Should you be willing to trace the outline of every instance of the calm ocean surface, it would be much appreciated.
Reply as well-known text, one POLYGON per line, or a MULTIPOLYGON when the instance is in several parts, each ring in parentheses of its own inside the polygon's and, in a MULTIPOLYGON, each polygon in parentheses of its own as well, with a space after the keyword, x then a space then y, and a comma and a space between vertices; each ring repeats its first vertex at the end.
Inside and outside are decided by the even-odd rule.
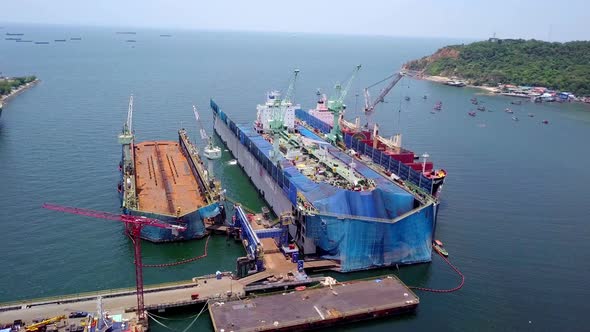
MULTIPOLYGON (((363 102, 354 96, 360 89, 382 79, 407 60, 421 57, 457 40, 258 33, 137 30, 137 35, 116 35, 116 29, 6 25, 0 33, 23 32, 25 40, 52 41, 48 46, 0 40, 0 70, 3 75, 36 75, 43 81, 5 105, 0 122, 0 302, 6 301, 129 286, 134 285, 132 247, 119 224, 59 214, 39 207, 45 201, 118 213, 117 181, 120 150, 116 137, 125 119, 129 94, 135 95, 134 127, 138 140, 174 139, 180 125, 195 133, 191 105, 199 107, 207 127, 212 128, 208 102, 211 96, 237 121, 253 121, 256 104, 262 102, 267 89, 284 89, 294 67, 301 70, 295 99, 307 109, 314 106, 316 88, 330 93, 335 82, 345 80, 357 63, 364 65, 348 101, 350 119, 363 102), (64 43, 54 43, 53 39, 69 39, 64 43), (82 37, 82 41, 70 41, 69 37, 82 37), (172 38, 158 37, 169 32, 172 38)), ((468 100, 480 90, 454 88, 423 81, 405 79, 391 93, 375 115, 384 135, 402 131, 405 146, 420 154, 428 151, 437 166, 448 170, 438 222, 437 237, 445 242, 452 260, 467 278, 461 291, 449 294, 418 293, 422 300, 416 315, 348 326, 338 330, 363 331, 395 331, 544 330, 589 330, 584 318, 590 308, 590 262, 589 188, 590 178, 590 106, 573 104, 511 105, 508 98, 477 95, 492 112, 478 112, 474 119, 466 114, 474 108, 468 100), (511 106, 521 121, 515 122, 502 110, 511 106), (441 113, 430 114, 434 103, 440 100, 444 105, 441 113)), ((209 257, 196 263, 165 269, 145 269, 146 284, 171 281, 235 268, 235 258, 244 254, 239 245, 216 236, 210 243, 209 257)), ((446 288, 455 286, 459 278, 436 256, 431 264, 400 268, 399 275, 407 284, 446 288)), ((263 204, 238 167, 226 164, 232 157, 226 153, 215 169, 231 196, 256 209, 263 204)), ((164 245, 144 244, 145 263, 167 262, 202 254, 204 240, 164 245)), ((395 272, 384 270, 334 276, 340 280, 395 272)), ((211 330, 208 318, 203 316, 193 329, 211 330)), ((175 321, 171 326, 182 331, 189 321, 175 321)), ((152 331, 165 330, 152 323, 152 331)))

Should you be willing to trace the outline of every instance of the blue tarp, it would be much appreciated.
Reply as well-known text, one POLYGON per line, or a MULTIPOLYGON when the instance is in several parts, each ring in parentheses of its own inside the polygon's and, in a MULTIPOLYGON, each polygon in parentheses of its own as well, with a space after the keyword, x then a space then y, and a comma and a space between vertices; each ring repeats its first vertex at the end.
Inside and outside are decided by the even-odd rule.
MULTIPOLYGON (((295 166, 283 157, 275 164, 268 158, 273 146, 257 134, 249 125, 235 125, 229 120, 229 126, 243 144, 281 187, 293 205, 297 205, 297 194, 300 193, 319 210, 321 214, 305 217, 305 232, 307 237, 313 239, 319 254, 326 258, 332 258, 340 261, 342 271, 351 271, 380 266, 430 261, 432 237, 435 221, 435 207, 431 205, 395 223, 383 221, 370 221, 361 217, 392 219, 413 209, 415 197, 357 160, 355 168, 360 174, 375 181, 377 188, 371 191, 359 192, 344 190, 325 183, 316 183, 299 172, 295 166), (322 213, 339 216, 335 218, 322 213)), ((374 157, 377 162, 405 173, 405 178, 412 177, 411 181, 417 180, 411 168, 377 151, 374 157)), ((300 110, 296 110, 296 116, 303 119, 315 128, 324 133, 329 132, 330 126, 300 110)), ((371 147, 351 137, 344 137, 347 147, 356 146, 355 151, 362 152, 366 149, 372 152, 371 147)), ((348 164, 352 158, 334 147, 329 145, 328 153, 348 164)), ((299 131, 305 136, 317 140, 324 140, 306 128, 298 127, 299 131)), ((222 121, 228 123, 226 115, 215 106, 214 110, 222 121)), ((425 180, 418 177, 418 182, 425 180)))

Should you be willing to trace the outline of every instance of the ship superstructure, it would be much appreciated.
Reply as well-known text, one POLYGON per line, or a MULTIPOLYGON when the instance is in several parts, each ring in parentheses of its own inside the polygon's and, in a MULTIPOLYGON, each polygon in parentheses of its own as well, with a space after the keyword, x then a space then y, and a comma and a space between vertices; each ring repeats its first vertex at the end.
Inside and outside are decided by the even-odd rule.
POLYGON ((209 175, 199 156, 199 150, 190 140, 185 129, 178 130, 178 141, 150 141, 135 143, 132 127, 133 97, 130 97, 128 116, 122 132, 119 136, 119 141, 122 146, 122 159, 120 166, 122 179, 118 187, 121 197, 121 205, 125 214, 139 215, 185 226, 185 232, 146 226, 142 230, 141 237, 152 242, 165 242, 185 240, 203 237, 206 233, 203 219, 207 218, 225 220, 225 213, 221 199, 221 186, 219 181, 209 175))
MULTIPOLYGON (((315 132, 296 119, 292 131, 286 124, 281 124, 282 112, 288 104, 280 100, 287 100, 291 103, 291 85, 283 99, 278 92, 257 108, 258 114, 275 114, 268 119, 268 130, 264 130, 266 124, 258 118, 254 124, 236 124, 219 107, 215 101, 210 100, 214 116, 214 128, 277 216, 290 211, 295 219, 289 227, 290 236, 305 255, 319 256, 339 261, 342 271, 350 271, 397 264, 405 264, 431 261, 431 245, 436 224, 437 201, 431 195, 421 195, 373 168, 360 158, 350 155, 327 141, 338 141, 338 132, 326 127, 326 132, 315 132)), ((337 104, 331 103, 340 110, 333 118, 339 119, 344 108, 343 97, 351 84, 347 84, 338 94, 337 104)), ((295 109, 296 117, 301 112, 310 115, 300 109, 295 109)))

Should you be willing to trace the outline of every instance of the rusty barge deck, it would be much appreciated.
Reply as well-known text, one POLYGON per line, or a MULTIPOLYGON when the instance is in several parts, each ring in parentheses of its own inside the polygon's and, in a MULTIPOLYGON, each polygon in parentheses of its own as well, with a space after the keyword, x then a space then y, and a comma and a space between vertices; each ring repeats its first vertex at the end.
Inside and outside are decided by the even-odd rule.
POLYGON ((178 216, 197 209, 205 205, 206 201, 199 191, 199 185, 192 171, 187 158, 182 152, 179 142, 169 141, 148 141, 139 143, 134 146, 134 152, 136 188, 138 203, 138 210, 148 212, 160 214, 178 216))
POLYGON ((300 331, 323 327, 332 326, 339 323, 371 319, 414 311, 419 303, 419 298, 405 285, 398 279, 393 276, 381 279, 345 283, 323 288, 260 297, 238 301, 210 304, 209 309, 215 331, 300 331))

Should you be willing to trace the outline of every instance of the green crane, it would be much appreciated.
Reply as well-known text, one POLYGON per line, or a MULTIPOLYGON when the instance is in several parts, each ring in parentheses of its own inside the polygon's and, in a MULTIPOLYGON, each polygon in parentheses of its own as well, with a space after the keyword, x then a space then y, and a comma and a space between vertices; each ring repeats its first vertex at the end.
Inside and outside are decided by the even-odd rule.
POLYGON ((343 89, 341 84, 337 83, 335 87, 336 95, 332 98, 328 100, 328 109, 333 115, 333 125, 331 130, 327 137, 330 142, 335 145, 338 142, 342 140, 342 134, 339 121, 341 115, 344 111, 345 107, 344 100, 347 94, 351 87, 353 81, 356 75, 362 66, 358 64, 355 68, 344 89, 343 89))
POLYGON ((286 92, 283 98, 276 98, 272 107, 272 115, 269 121, 269 127, 273 135, 273 149, 271 158, 275 163, 278 159, 279 153, 279 146, 280 134, 284 129, 284 120, 286 109, 291 103, 291 99, 293 94, 296 81, 297 77, 299 73, 299 69, 295 69, 286 92))

